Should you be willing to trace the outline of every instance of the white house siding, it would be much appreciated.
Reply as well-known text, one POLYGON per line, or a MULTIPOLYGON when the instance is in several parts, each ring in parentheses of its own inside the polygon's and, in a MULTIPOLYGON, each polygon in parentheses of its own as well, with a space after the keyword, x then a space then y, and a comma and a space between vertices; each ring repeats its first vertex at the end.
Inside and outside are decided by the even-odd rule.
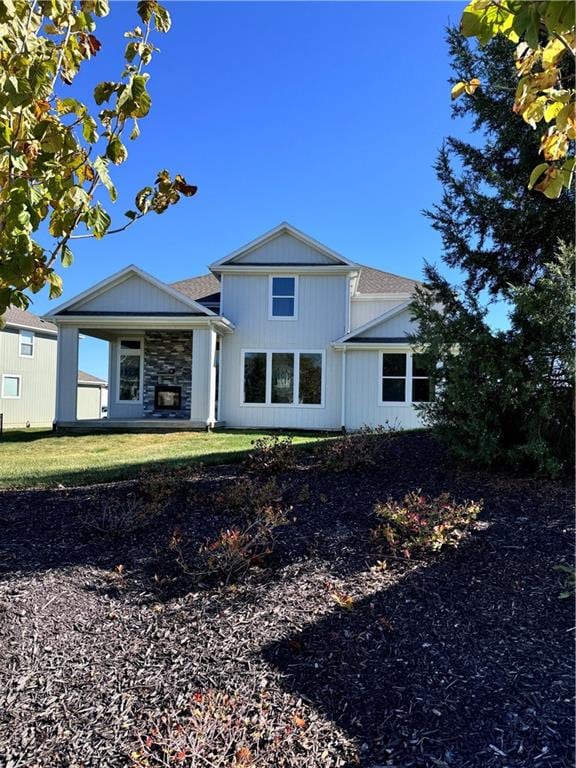
POLYGON ((375 325, 361 334, 362 338, 377 338, 384 337, 388 338, 403 337, 417 331, 417 323, 413 321, 409 309, 407 309, 395 316, 375 325))
POLYGON ((335 260, 295 238, 287 234, 283 234, 255 249, 234 259, 232 264, 266 264, 275 263, 280 264, 284 263, 297 264, 334 264, 335 260))
POLYGON ((269 319, 269 275, 225 274, 223 278, 223 300, 222 313, 236 325, 234 333, 222 339, 221 417, 229 427, 258 427, 308 429, 326 429, 339 428, 341 417, 341 356, 331 348, 330 343, 345 333, 345 315, 347 280, 345 275, 299 275, 297 320, 269 319), (322 407, 275 406, 241 405, 243 386, 242 377, 242 350, 325 351, 324 379, 324 403, 322 407))
POLYGON ((351 330, 360 327, 401 303, 406 299, 401 298, 370 300, 353 298, 351 301, 351 330))
POLYGON ((92 385, 84 385, 80 384, 78 387, 77 408, 77 419, 94 419, 101 418, 102 397, 103 387, 92 385))
POLYGON ((4 426, 9 427, 22 427, 29 423, 31 427, 51 426, 54 417, 56 390, 56 336, 35 333, 33 357, 19 357, 19 330, 15 328, 5 328, 0 333, 0 413, 4 413, 4 426), (20 399, 2 398, 2 374, 13 374, 21 377, 20 399))
POLYGON ((74 306, 74 311, 91 312, 132 312, 146 314, 158 312, 193 312, 190 306, 171 296, 137 275, 132 275, 118 284, 108 288, 101 293, 74 306))
POLYGON ((346 426, 347 430, 356 430, 365 425, 375 426, 388 424, 400 429, 422 428, 423 424, 412 404, 378 405, 381 397, 381 385, 379 357, 383 350, 372 349, 368 350, 348 349, 346 353, 346 426))

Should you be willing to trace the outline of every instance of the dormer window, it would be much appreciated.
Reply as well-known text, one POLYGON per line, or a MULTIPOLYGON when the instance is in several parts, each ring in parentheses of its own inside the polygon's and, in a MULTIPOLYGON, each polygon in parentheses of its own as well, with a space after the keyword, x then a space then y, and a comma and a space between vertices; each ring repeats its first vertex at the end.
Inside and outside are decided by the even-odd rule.
POLYGON ((270 281, 270 318, 287 319, 295 319, 297 311, 297 278, 294 276, 271 276, 270 281))

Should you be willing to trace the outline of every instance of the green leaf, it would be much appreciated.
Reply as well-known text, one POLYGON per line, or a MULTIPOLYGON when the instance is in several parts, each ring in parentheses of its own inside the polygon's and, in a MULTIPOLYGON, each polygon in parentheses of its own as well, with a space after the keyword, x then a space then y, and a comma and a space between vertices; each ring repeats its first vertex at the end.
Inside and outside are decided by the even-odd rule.
POLYGON ((540 177, 548 168, 548 163, 541 163, 534 168, 530 176, 528 187, 529 190, 533 189, 534 186, 540 177))
POLYGON ((155 11, 154 19, 155 25, 156 30, 160 32, 165 33, 169 31, 171 26, 171 18, 168 10, 159 4, 157 4, 155 11))
POLYGON ((153 14, 156 9, 157 4, 157 0, 140 0, 137 4, 137 12, 140 17, 144 23, 148 23, 151 19, 153 14))
POLYGON ((46 280, 50 286, 49 293, 49 298, 52 299, 59 297, 62 293, 62 280, 58 274, 53 271, 47 274, 46 280))
POLYGON ((127 159, 128 153, 126 148, 118 136, 113 136, 109 142, 106 151, 106 157, 110 159, 114 164, 118 165, 122 163, 127 159))
POLYGON ((99 155, 94 162, 94 169, 98 175, 100 180, 107 190, 112 202, 115 202, 117 198, 117 192, 109 174, 108 167, 108 161, 99 155))
POLYGON ((97 105, 101 105, 104 101, 108 102, 110 98, 119 88, 119 85, 120 84, 108 81, 99 83, 94 90, 94 98, 97 105))
POLYGON ((137 212, 132 210, 127 210, 124 215, 132 221, 138 218, 138 216, 137 212))
POLYGON ((61 262, 64 267, 68 267, 72 265, 73 261, 73 254, 71 250, 67 244, 65 244, 62 249, 61 254, 61 262))
POLYGON ((133 127, 129 137, 131 139, 129 140, 134 140, 138 138, 140 135, 140 131, 137 119, 135 118, 133 123, 133 127))
POLYGON ((86 115, 82 122, 82 133, 85 140, 89 143, 93 144, 97 142, 99 137, 98 133, 98 129, 96 121, 90 116, 86 115))
POLYGON ((94 236, 98 239, 104 237, 111 224, 111 219, 107 212, 102 207, 99 202, 88 211, 85 217, 85 223, 93 232, 94 236))
POLYGON ((138 192, 135 198, 135 204, 138 209, 141 213, 145 213, 149 210, 150 206, 150 197, 153 193, 153 189, 149 186, 144 188, 138 192))

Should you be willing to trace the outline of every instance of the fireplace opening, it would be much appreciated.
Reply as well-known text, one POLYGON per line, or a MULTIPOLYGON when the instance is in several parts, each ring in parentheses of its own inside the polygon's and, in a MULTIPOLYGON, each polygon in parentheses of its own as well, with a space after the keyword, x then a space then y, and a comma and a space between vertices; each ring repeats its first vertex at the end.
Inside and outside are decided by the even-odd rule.
POLYGON ((181 408, 181 387, 179 386, 159 385, 155 387, 155 409, 160 410, 164 409, 177 410, 181 408))

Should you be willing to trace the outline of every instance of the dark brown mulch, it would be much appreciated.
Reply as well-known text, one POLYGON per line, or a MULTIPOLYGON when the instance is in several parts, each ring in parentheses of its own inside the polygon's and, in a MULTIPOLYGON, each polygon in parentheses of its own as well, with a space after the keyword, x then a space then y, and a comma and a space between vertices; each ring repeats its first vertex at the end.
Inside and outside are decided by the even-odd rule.
POLYGON ((391 440, 378 470, 350 475, 324 474, 308 462, 283 477, 295 521, 283 528, 274 558, 234 586, 185 579, 169 561, 165 545, 176 527, 189 555, 231 521, 213 508, 213 492, 229 482, 243 482, 241 467, 212 468, 181 484, 165 510, 147 528, 116 538, 97 534, 83 524, 104 498, 121 499, 140 490, 134 483, 87 489, 0 493, 0 767, 109 768, 134 765, 326 767, 337 766, 556 768, 573 766, 573 604, 558 598, 563 579, 553 566, 572 557, 572 489, 563 484, 458 470, 429 435, 405 435, 391 440), (429 495, 448 491, 458 499, 485 499, 482 517, 459 548, 423 562, 390 561, 383 570, 369 535, 373 502, 419 488, 429 495), (352 610, 343 610, 333 596, 338 593, 355 598, 352 610))

